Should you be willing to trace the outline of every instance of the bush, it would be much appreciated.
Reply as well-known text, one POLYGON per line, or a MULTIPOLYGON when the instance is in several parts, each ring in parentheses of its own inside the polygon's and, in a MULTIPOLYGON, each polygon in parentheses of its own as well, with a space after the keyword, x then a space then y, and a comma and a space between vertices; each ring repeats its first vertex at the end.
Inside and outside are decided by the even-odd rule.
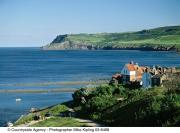
POLYGON ((102 95, 104 96, 98 96, 94 97, 87 102, 85 106, 86 110, 90 111, 91 112, 97 112, 102 111, 107 108, 113 105, 114 103, 115 105, 116 99, 114 97, 108 96, 102 95))
POLYGON ((174 94, 169 94, 171 95, 166 96, 163 102, 169 106, 170 107, 176 108, 180 107, 180 95, 174 94))
POLYGON ((87 95, 88 97, 87 89, 83 88, 80 89, 74 92, 74 94, 72 94, 73 100, 75 105, 78 106, 83 103, 82 99, 84 99, 87 95))
POLYGON ((102 95, 107 96, 112 96, 113 92, 114 92, 114 88, 112 86, 108 85, 102 85, 98 87, 97 87, 95 92, 94 92, 96 96, 104 96, 102 95))
POLYGON ((116 87, 113 93, 113 95, 117 94, 123 96, 127 95, 126 94, 126 91, 124 87, 121 85, 120 85, 116 87))
POLYGON ((158 114, 161 110, 162 99, 161 99, 157 97, 152 97, 152 99, 148 102, 150 102, 147 108, 146 109, 147 112, 148 110, 149 114, 158 114))

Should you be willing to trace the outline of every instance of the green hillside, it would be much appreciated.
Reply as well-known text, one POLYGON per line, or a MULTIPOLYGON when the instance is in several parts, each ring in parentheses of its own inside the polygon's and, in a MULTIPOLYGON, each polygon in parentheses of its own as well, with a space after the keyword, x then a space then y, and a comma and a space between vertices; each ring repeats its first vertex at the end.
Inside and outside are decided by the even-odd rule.
POLYGON ((170 26, 166 27, 162 27, 148 30, 144 30, 136 32, 116 33, 108 33, 88 34, 78 34, 60 35, 55 38, 50 44, 43 47, 45 49, 110 49, 135 48, 147 48, 156 50, 175 50, 176 48, 180 48, 180 26, 170 26))

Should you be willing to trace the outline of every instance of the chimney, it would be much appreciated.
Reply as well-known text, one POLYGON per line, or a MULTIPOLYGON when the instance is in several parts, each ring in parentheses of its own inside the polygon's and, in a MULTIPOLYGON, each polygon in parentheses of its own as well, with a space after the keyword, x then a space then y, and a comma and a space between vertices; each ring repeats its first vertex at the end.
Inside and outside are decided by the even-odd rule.
POLYGON ((131 59, 130 64, 134 64, 134 63, 131 59))

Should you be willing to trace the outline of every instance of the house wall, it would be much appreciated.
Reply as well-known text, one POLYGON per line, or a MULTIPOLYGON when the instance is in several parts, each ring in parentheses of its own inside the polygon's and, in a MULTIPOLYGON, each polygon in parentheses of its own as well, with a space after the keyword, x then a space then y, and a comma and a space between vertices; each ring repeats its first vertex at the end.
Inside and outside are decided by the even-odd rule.
POLYGON ((152 87, 152 83, 151 74, 149 73, 145 73, 147 72, 143 73, 142 80, 143 84, 142 87, 145 88, 151 88, 152 87))
POLYGON ((130 81, 135 81, 136 80, 136 76, 134 75, 130 75, 130 81))
POLYGON ((130 75, 130 71, 128 70, 126 66, 125 65, 121 71, 121 74, 126 75, 130 75))
POLYGON ((123 75, 122 78, 122 83, 125 84, 129 82, 130 80, 130 76, 128 75, 123 75))
POLYGON ((130 74, 128 75, 134 75, 135 77, 136 73, 135 71, 130 71, 130 74))
POLYGON ((161 84, 161 79, 159 78, 152 78, 152 86, 160 86, 161 84))

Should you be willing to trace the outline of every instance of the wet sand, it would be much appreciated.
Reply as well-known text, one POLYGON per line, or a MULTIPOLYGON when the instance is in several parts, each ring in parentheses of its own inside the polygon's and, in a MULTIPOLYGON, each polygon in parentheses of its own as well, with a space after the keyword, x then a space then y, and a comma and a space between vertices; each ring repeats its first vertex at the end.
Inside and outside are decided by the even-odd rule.
POLYGON ((0 93, 49 93, 53 92, 51 93, 56 92, 73 92, 77 90, 78 89, 72 88, 66 88, 62 89, 63 88, 59 89, 55 89, 47 90, 37 89, 39 90, 31 89, 27 90, 29 89, 22 89, 8 90, 0 90, 0 93))
POLYGON ((100 84, 108 82, 104 80, 101 81, 95 81, 97 82, 93 81, 71 81, 57 82, 50 82, 36 83, 23 83, 9 84, 0 84, 0 86, 41 86, 56 85, 90 85, 88 84, 93 85, 100 84))

